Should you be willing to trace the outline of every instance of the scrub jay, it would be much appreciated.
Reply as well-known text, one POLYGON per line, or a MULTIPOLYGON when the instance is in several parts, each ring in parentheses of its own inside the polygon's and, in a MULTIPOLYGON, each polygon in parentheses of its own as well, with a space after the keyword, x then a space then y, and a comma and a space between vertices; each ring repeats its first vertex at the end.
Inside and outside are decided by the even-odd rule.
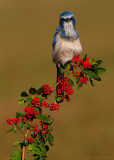
POLYGON ((56 65, 57 69, 57 82, 59 76, 61 80, 62 78, 63 80, 64 76, 60 71, 60 66, 64 66, 65 63, 72 60, 72 58, 77 56, 78 55, 82 52, 82 47, 80 42, 78 33, 76 29, 76 22, 74 16, 72 12, 66 11, 61 14, 59 18, 59 27, 58 27, 54 36, 53 45, 53 51, 52 53, 53 61, 56 65))

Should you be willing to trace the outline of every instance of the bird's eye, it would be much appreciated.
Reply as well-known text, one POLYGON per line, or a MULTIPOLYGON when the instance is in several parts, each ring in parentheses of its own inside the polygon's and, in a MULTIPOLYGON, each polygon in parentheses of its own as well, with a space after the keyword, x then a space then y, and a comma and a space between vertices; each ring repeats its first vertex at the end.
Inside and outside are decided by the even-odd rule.
POLYGON ((62 18, 60 19, 63 21, 66 19, 62 18))
POLYGON ((73 17, 71 17, 70 20, 73 20, 73 17))

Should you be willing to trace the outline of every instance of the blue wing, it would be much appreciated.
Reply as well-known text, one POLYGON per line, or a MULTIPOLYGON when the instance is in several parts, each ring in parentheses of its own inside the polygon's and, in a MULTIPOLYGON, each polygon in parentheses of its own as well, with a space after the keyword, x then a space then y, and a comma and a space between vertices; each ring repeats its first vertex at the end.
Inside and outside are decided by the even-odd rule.
POLYGON ((59 29, 57 28, 54 36, 53 45, 52 43, 53 49, 55 47, 56 43, 56 38, 59 32, 59 29))

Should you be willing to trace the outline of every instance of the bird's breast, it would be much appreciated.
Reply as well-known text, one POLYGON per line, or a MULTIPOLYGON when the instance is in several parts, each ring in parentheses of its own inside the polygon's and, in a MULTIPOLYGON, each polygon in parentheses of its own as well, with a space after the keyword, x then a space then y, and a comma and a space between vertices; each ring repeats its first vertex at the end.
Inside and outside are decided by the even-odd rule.
POLYGON ((72 60, 72 58, 76 55, 81 53, 82 52, 82 48, 79 38, 74 40, 74 41, 67 40, 61 37, 60 35, 61 34, 57 35, 56 40, 56 44, 54 49, 53 50, 53 59, 55 63, 58 63, 58 61, 63 65, 68 61, 72 60))

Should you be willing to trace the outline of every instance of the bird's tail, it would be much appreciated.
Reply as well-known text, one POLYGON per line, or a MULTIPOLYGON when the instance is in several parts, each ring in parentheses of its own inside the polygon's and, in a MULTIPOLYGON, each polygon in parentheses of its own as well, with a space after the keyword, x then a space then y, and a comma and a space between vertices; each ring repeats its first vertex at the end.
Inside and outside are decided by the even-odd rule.
MULTIPOLYGON (((64 73, 61 73, 60 68, 61 67, 56 66, 57 68, 57 82, 60 80, 64 79, 64 73)), ((61 86, 59 84, 56 88, 56 91, 57 95, 61 95, 64 96, 64 92, 62 90, 61 86)))

